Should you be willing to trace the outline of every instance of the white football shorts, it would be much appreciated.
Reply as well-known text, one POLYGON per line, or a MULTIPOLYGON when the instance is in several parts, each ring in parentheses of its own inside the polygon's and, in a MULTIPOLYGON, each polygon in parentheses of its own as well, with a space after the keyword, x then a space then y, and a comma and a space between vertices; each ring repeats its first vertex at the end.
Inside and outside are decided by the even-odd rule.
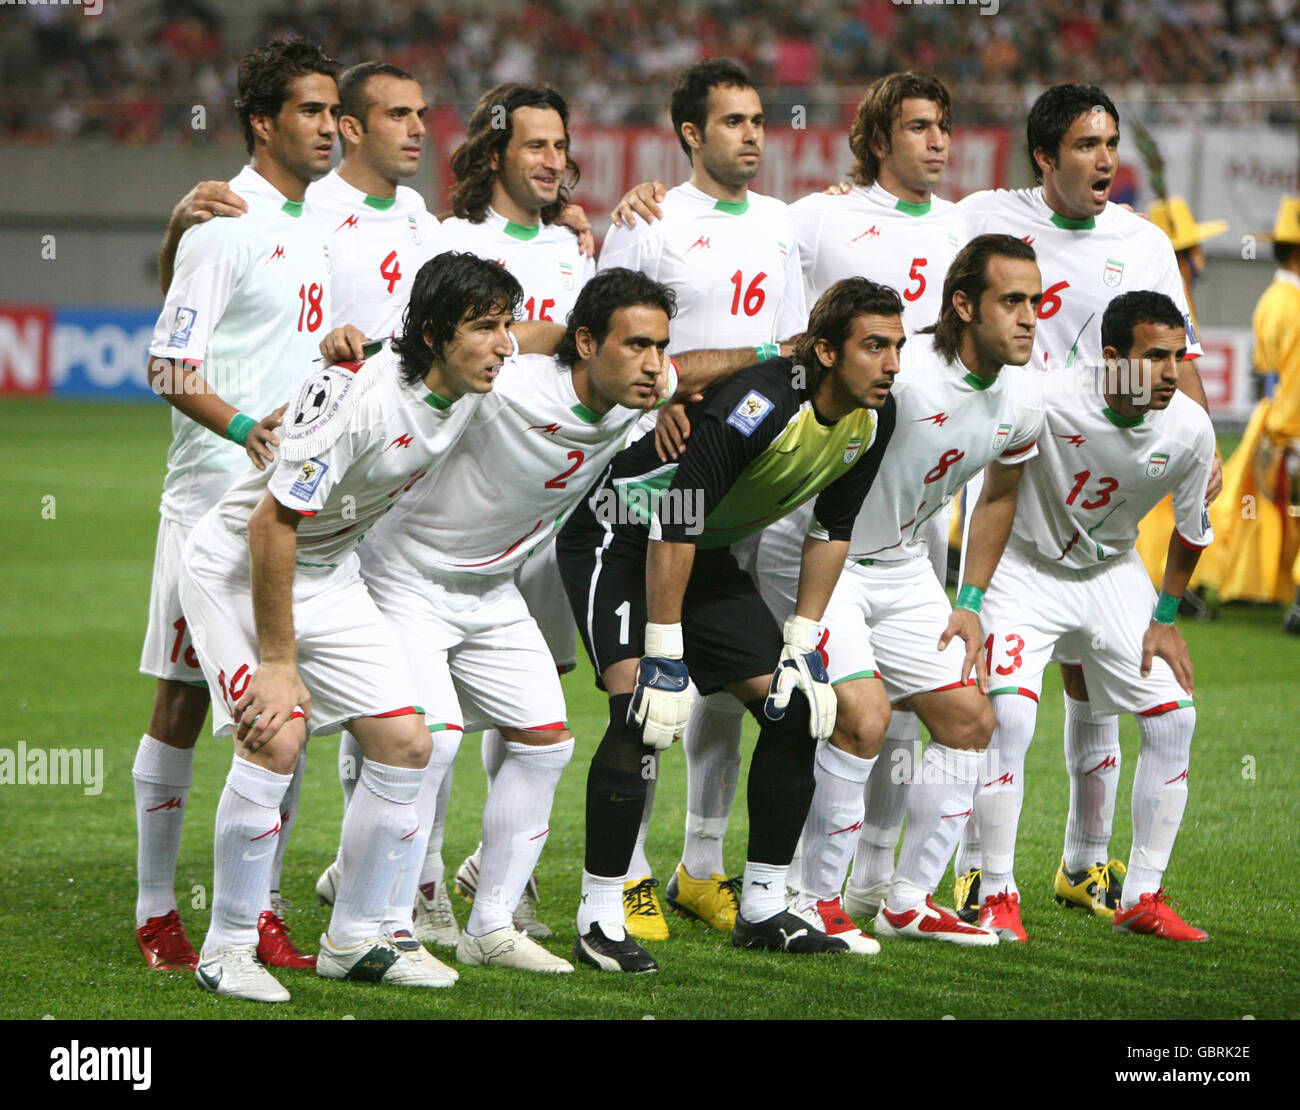
MULTIPOLYGON (((355 553, 327 574, 307 576, 300 569, 294 585, 293 617, 298 646, 298 670, 311 695, 308 729, 312 735, 338 732, 348 721, 367 716, 394 716, 420 711, 417 687, 394 630, 379 611, 361 579, 355 553)), ((259 659, 250 587, 246 577, 232 577, 221 560, 207 556, 201 547, 205 522, 200 523, 186 550, 187 563, 180 578, 180 596, 212 699, 214 736, 232 735, 234 705, 244 692, 259 659)))
POLYGON ((1192 702, 1162 658, 1154 658, 1149 678, 1141 678, 1142 642, 1158 599, 1140 558, 1134 549, 1102 566, 1087 570, 1058 569, 1030 554, 1013 537, 1003 555, 982 604, 981 623, 986 636, 991 694, 1020 692, 1039 700, 1043 671, 1055 657, 1080 660, 1094 717, 1124 712, 1141 713, 1192 702))
POLYGON ((533 555, 520 566, 516 573, 516 582, 529 612, 535 620, 545 640, 558 673, 565 674, 576 668, 576 627, 557 562, 553 538, 544 548, 533 555))
POLYGON ((141 672, 162 679, 204 685, 204 677, 179 597, 178 584, 184 548, 192 528, 165 516, 160 521, 150 593, 148 625, 139 668, 141 672))

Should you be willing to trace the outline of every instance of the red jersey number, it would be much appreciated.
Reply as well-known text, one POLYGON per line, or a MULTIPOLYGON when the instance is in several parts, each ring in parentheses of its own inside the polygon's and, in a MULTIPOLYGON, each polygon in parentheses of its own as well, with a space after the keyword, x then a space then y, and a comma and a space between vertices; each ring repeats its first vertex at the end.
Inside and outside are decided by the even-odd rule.
POLYGON ((927 286, 925 275, 919 271, 926 266, 928 261, 926 258, 913 258, 908 277, 917 283, 915 289, 909 288, 903 291, 903 298, 910 302, 914 302, 922 296, 927 286))
POLYGON ((535 320, 553 322, 553 318, 549 311, 555 307, 555 299, 548 298, 541 300, 539 308, 536 304, 536 298, 530 297, 523 303, 529 321, 535 320), (536 309, 537 314, 533 315, 536 309))
MULTIPOLYGON (((1082 509, 1091 511, 1102 507, 1109 503, 1112 493, 1118 488, 1119 482, 1112 477, 1104 476, 1098 479, 1099 485, 1090 497, 1086 496, 1079 504, 1082 509)), ((1066 499, 1066 505, 1073 505, 1092 476, 1090 471, 1086 470, 1074 474, 1075 484, 1066 499)))
POLYGON ((729 279, 735 288, 729 313, 734 316, 742 313, 747 316, 755 316, 761 311, 765 303, 766 295, 761 284, 767 277, 766 273, 760 271, 750 282, 748 287, 744 287, 742 272, 738 269, 729 279))
POLYGON ((380 275, 386 281, 388 286, 387 291, 390 295, 394 292, 396 284, 402 277, 397 252, 393 249, 383 260, 380 265, 380 275))
POLYGON ((567 479, 573 475, 585 460, 585 454, 579 450, 568 451, 567 458, 572 460, 572 465, 559 474, 545 482, 544 486, 548 489, 564 489, 567 485, 567 479))
POLYGON ((1062 307, 1062 302, 1059 294, 1069 287, 1069 281, 1061 281, 1054 284, 1044 291, 1038 305, 1037 316, 1040 320, 1048 319, 1055 315, 1062 307))
POLYGON ((315 332, 320 329, 323 322, 323 310, 322 306, 323 288, 319 283, 312 282, 310 286, 301 285, 299 290, 300 306, 300 313, 297 324, 297 331, 315 332))

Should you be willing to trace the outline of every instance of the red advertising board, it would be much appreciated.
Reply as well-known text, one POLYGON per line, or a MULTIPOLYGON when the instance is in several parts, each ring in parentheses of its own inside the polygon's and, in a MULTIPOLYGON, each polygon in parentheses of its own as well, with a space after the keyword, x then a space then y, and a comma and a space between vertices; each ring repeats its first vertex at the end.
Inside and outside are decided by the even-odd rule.
POLYGON ((0 394, 42 395, 49 392, 52 360, 52 345, 54 314, 51 306, 0 304, 0 394))

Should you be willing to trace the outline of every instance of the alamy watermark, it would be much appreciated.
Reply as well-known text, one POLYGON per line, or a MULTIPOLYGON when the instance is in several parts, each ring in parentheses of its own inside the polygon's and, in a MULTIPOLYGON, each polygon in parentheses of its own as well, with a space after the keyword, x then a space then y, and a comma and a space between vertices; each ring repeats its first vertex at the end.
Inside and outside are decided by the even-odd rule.
POLYGON ((80 785, 85 795, 99 795, 103 788, 104 770, 104 753, 102 748, 63 748, 57 749, 29 748, 26 742, 19 742, 17 749, 0 748, 0 786, 15 785, 80 785))
POLYGON ((890 0, 896 6, 951 6, 980 7, 980 16, 992 16, 998 13, 1000 0, 890 0))
POLYGON ((82 6, 84 16, 97 16, 103 12, 103 0, 0 0, 0 6, 82 6))

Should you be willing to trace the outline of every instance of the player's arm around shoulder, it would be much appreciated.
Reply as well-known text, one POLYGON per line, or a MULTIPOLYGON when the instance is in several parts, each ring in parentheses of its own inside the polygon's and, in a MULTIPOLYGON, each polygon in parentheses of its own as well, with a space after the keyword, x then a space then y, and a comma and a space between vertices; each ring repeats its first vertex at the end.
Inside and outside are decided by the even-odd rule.
POLYGON ((598 272, 619 267, 641 272, 657 280, 660 254, 662 249, 664 220, 656 220, 653 224, 641 219, 635 226, 611 226, 602 246, 596 268, 598 272))

